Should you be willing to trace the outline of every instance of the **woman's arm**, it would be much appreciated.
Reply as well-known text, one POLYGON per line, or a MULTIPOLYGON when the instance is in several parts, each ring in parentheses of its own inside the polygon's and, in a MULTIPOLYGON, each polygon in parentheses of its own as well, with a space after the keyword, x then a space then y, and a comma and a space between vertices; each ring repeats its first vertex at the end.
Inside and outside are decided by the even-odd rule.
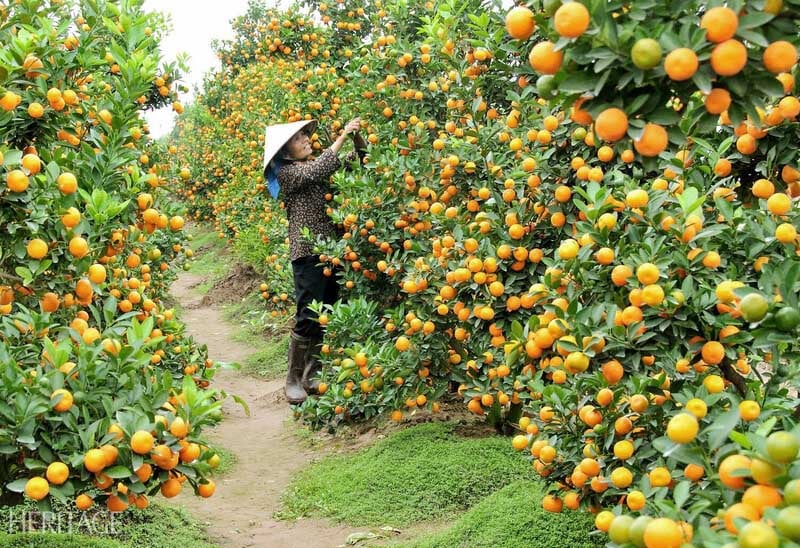
POLYGON ((281 192, 285 195, 291 195, 297 192, 303 187, 313 183, 327 180, 341 165, 337 153, 338 149, 342 147, 340 142, 338 148, 334 148, 335 143, 314 160, 289 164, 280 169, 278 176, 278 180, 281 188, 281 192))

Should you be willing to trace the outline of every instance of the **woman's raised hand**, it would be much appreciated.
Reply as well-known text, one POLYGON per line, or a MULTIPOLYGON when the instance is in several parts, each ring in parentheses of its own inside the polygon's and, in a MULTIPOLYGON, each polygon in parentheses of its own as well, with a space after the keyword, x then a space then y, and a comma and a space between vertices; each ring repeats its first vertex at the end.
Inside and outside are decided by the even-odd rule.
POLYGON ((344 128, 344 133, 347 134, 354 133, 360 130, 361 119, 358 116, 347 123, 344 128))

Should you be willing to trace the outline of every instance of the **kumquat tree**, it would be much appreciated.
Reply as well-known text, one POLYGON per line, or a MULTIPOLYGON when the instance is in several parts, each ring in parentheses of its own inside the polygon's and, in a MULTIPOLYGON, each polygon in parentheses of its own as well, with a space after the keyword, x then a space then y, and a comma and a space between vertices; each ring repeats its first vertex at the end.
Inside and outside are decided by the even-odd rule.
POLYGON ((220 419, 220 398, 209 386, 214 370, 204 347, 192 340, 164 298, 184 255, 182 205, 165 200, 164 179, 149 159, 152 143, 141 112, 164 105, 183 110, 176 100, 181 70, 177 64, 161 62, 158 46, 164 24, 163 17, 143 12, 140 0, 20 1, 0 5, 0 286, 0 503, 14 504, 27 497, 47 509, 54 498, 84 510, 100 504, 113 512, 147 507, 152 495, 173 496, 186 487, 205 497, 215 492, 208 475, 220 459, 202 438, 201 430, 220 419))
MULTIPOLYGON (((32 79, 26 92, 3 99, 14 117, 7 143, 22 148, 51 134, 70 136, 35 176, 21 152, 5 152, 9 191, 4 195, 17 232, 2 249, 16 267, 15 311, 4 316, 6 344, 40 374, 14 389, 42 394, 66 381, 47 363, 75 348, 76 326, 43 356, 34 346, 52 318, 21 307, 44 295, 24 293, 44 273, 61 267, 63 286, 49 287, 58 299, 84 278, 96 293, 90 262, 121 255, 128 269, 91 318, 104 326, 105 336, 128 332, 122 351, 81 343, 116 368, 140 359, 138 311, 108 319, 132 286, 131 248, 172 253, 175 230, 151 230, 162 218, 138 195, 141 214, 124 202, 161 177, 197 221, 209 223, 263 274, 262 297, 275 318, 291 312, 292 285, 283 205, 268 194, 262 170, 263 130, 268 124, 317 119, 314 147, 320 150, 356 115, 370 143, 363 164, 335 174, 327 213, 341 228, 342 238, 316 242, 321 260, 342 289, 337 305, 316 307, 325 330, 321 392, 296 408, 296 417, 318 428, 387 414, 398 423, 422 409, 438 412, 443 398, 455 398, 504 433, 550 488, 543 504, 548 511, 589 511, 612 546, 674 547, 687 546, 791 547, 800 544, 800 411, 798 407, 800 298, 800 175, 797 70, 800 23, 800 0, 697 1, 529 0, 515 5, 485 0, 385 0, 320 2, 308 0, 281 11, 252 0, 245 15, 234 20, 234 38, 214 44, 223 68, 209 74, 148 173, 125 117, 135 120, 135 97, 160 101, 151 77, 124 100, 104 89, 109 80, 127 78, 123 55, 100 56, 82 106, 44 107, 48 126, 31 119, 31 101, 47 92, 47 82, 80 77, 70 72, 32 79), (77 181, 107 173, 130 195, 109 194, 103 207, 88 193, 78 194, 90 219, 81 228, 99 248, 94 257, 75 258, 70 231, 44 212, 21 214, 41 203, 73 207, 75 196, 36 200, 61 176, 61 164, 85 166, 77 181), (120 253, 106 240, 126 213, 120 253), (78 107, 98 115, 77 128, 69 117, 78 107), (48 238, 32 250, 29 240, 45 230, 48 238), (97 215, 117 203, 118 213, 97 215)), ((70 46, 47 46, 47 35, 4 65, 14 86, 42 68, 25 60, 30 50, 73 60, 70 46)), ((87 33, 107 50, 119 31, 107 24, 87 33)), ((77 307, 89 298, 75 286, 77 307)), ((167 274, 152 272, 151 289, 167 274)))

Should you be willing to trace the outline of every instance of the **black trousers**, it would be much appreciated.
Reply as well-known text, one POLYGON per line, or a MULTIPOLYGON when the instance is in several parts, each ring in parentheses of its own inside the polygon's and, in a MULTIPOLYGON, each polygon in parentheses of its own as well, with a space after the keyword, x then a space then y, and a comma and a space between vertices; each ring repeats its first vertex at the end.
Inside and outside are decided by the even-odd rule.
POLYGON ((307 307, 314 300, 328 304, 332 304, 338 299, 338 286, 334 276, 327 276, 323 274, 324 267, 318 264, 320 258, 316 255, 310 255, 292 261, 295 292, 295 299, 297 307, 293 332, 298 336, 317 339, 322 337, 323 330, 317 321, 317 315, 307 307))

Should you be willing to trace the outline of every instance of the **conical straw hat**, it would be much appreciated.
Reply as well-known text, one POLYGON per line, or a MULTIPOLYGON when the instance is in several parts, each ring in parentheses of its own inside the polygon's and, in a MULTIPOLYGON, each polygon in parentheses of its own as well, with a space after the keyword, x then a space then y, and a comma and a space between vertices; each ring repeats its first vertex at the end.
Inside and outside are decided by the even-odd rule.
POLYGON ((264 148, 264 158, 262 170, 266 168, 281 148, 298 132, 310 125, 311 126, 307 131, 311 134, 316 128, 317 124, 316 120, 307 120, 296 122, 273 125, 266 128, 264 148))

